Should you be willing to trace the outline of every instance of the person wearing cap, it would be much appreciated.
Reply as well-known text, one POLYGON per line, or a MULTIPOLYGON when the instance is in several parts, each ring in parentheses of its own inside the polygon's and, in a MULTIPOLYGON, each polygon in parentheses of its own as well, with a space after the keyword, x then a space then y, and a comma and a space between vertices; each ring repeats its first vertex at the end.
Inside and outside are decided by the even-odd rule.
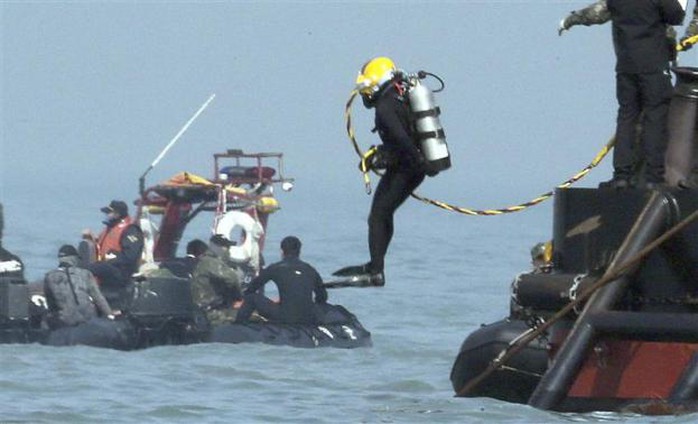
MULTIPOLYGON (((101 288, 112 307, 123 309, 126 304, 131 285, 131 276, 138 271, 144 244, 143 235, 139 226, 129 217, 127 204, 119 200, 112 200, 109 205, 100 209, 106 216, 105 227, 95 242, 97 261, 89 265, 88 269, 94 274, 100 283, 101 288)), ((83 237, 91 237, 91 233, 83 233, 83 237)))
POLYGON ((102 316, 112 319, 121 312, 112 310, 97 285, 94 277, 90 271, 77 266, 79 258, 77 250, 71 245, 62 245, 58 252, 58 268, 46 273, 44 279, 44 291, 49 311, 47 319, 47 323, 51 329, 74 326, 84 323, 96 317, 98 309, 102 316))
POLYGON ((297 237, 289 236, 283 239, 281 243, 281 252, 282 260, 263 269, 257 277, 253 279, 246 290, 242 306, 237 315, 236 322, 247 322, 255 310, 264 318, 271 321, 293 324, 311 324, 316 322, 314 303, 326 303, 328 296, 319 273, 310 265, 300 259, 301 242, 297 237), (260 292, 268 281, 273 281, 278 289, 280 299, 277 303, 266 297, 260 292))
POLYGON ((222 257, 234 243, 218 233, 211 237, 208 248, 202 251, 197 249, 197 262, 192 274, 192 282, 191 286, 193 302, 204 312, 211 326, 233 321, 235 317, 234 303, 242 299, 241 293, 240 278, 237 272, 225 263, 222 257))

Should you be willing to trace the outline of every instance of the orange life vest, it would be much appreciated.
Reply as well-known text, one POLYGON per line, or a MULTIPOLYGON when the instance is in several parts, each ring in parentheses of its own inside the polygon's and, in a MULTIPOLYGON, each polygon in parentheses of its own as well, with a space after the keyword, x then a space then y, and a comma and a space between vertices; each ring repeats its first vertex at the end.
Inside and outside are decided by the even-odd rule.
POLYGON ((99 236, 97 244, 97 257, 98 261, 103 261, 108 253, 117 253, 123 251, 120 242, 122 236, 124 232, 129 226, 133 224, 133 220, 129 217, 126 217, 117 224, 111 227, 105 228, 99 236))

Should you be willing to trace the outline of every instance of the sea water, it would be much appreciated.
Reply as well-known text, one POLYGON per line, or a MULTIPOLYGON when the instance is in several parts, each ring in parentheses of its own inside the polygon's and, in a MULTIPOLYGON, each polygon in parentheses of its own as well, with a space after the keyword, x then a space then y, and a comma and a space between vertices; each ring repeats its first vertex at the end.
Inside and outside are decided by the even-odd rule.
MULTIPOLYGON (((617 422, 695 422, 696 415, 673 417, 644 417, 609 413, 559 414, 485 398, 456 398, 448 376, 463 339, 482 324, 496 321, 508 315, 509 285, 516 274, 529 268, 529 248, 551 237, 552 203, 505 217, 465 217, 409 200, 396 214, 396 233, 387 258, 387 285, 383 288, 344 288, 330 291, 330 301, 348 307, 372 334, 373 347, 349 350, 333 349, 301 349, 254 344, 202 344, 187 346, 166 346, 128 352, 78 346, 59 348, 36 345, 0 345, 0 422, 23 423, 139 422, 166 423, 186 422, 409 423, 464 423, 617 422)), ((366 261, 366 220, 369 198, 333 205, 319 205, 303 194, 284 197, 281 211, 271 217, 265 255, 268 262, 278 259, 278 242, 284 235, 296 234, 304 241, 303 257, 327 277, 337 268, 366 261)), ((2 192, 6 218, 4 246, 25 259, 28 279, 36 281, 55 264, 55 251, 62 243, 78 241, 82 226, 99 230, 99 208, 75 203, 75 193, 48 192, 37 198, 35 193, 5 187, 2 192)), ((83 188, 85 199, 112 198, 94 189, 83 188)), ((205 224, 196 236, 205 237, 205 224)))

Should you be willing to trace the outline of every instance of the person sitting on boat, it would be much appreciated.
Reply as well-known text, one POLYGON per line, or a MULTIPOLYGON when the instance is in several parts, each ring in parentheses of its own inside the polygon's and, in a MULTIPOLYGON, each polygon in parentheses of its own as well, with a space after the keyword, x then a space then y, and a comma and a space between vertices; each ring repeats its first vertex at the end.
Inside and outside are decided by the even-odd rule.
MULTIPOLYGON (((95 242, 97 262, 89 264, 88 268, 98 280, 102 291, 112 307, 123 310, 126 305, 133 286, 131 276, 138 271, 144 244, 143 234, 139 226, 129 217, 127 204, 119 200, 112 200, 108 206, 101 208, 102 213, 106 213, 105 228, 95 242)), ((95 240, 90 231, 86 230, 83 234, 84 238, 95 240)))
POLYGON ((2 239, 4 224, 4 219, 2 205, 0 203, 0 278, 10 278, 24 281, 24 265, 20 258, 4 248, 2 245, 2 239))
POLYGON ((121 312, 112 310, 97 285, 94 277, 91 272, 86 269, 77 266, 79 258, 77 250, 71 245, 62 245, 58 252, 59 268, 47 272, 44 278, 44 291, 49 311, 47 318, 47 323, 51 329, 74 326, 84 323, 96 317, 98 309, 102 316, 112 319, 121 312))
POLYGON ((243 304, 238 313, 236 322, 247 322, 255 310, 264 318, 271 321, 297 324, 316 323, 315 303, 323 304, 327 302, 327 293, 319 273, 310 265, 300 259, 301 242, 297 237, 289 236, 283 239, 281 243, 281 252, 282 260, 263 269, 257 277, 253 279, 245 292, 243 304), (273 281, 277 286, 280 298, 278 304, 265 296, 260 291, 268 281, 273 281))
POLYGON ((176 258, 168 259, 162 262, 159 267, 168 270, 177 277, 182 278, 192 278, 194 270, 198 262, 198 258, 205 253, 208 248, 207 244, 203 241, 199 239, 193 239, 186 245, 186 256, 182 258, 176 258))
POLYGON ((211 237, 208 248, 197 256, 197 262, 192 275, 192 298, 194 302, 205 314, 210 324, 215 325, 233 321, 235 317, 234 303, 242 299, 240 284, 240 277, 236 271, 225 263, 220 254, 227 254, 228 248, 235 244, 223 236, 219 234, 211 237))

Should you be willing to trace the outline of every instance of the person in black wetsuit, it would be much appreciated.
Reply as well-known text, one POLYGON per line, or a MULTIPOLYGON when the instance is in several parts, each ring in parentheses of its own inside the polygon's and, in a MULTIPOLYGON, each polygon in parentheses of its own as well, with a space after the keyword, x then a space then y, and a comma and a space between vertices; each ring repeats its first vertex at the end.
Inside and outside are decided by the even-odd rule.
POLYGON ((384 57, 377 57, 366 63, 361 70, 357 80, 357 87, 362 97, 365 107, 375 109, 375 126, 382 142, 371 164, 373 169, 385 169, 374 195, 368 221, 368 242, 371 261, 363 265, 346 267, 337 271, 332 275, 343 276, 368 275, 368 285, 381 286, 385 285, 384 270, 384 259, 394 232, 393 217, 395 212, 409 196, 422 182, 426 175, 433 175, 417 146, 414 128, 404 86, 402 84, 396 67, 391 59, 384 57))
POLYGON ((319 274, 312 266, 300 259, 301 241, 293 236, 288 236, 281 241, 282 260, 263 269, 257 277, 252 280, 245 292, 243 304, 236 317, 236 322, 247 322, 255 310, 263 317, 272 321, 296 324, 311 324, 316 322, 315 303, 327 303, 327 293, 319 274), (273 281, 278 289, 280 298, 277 304, 259 292, 268 281, 273 281))

